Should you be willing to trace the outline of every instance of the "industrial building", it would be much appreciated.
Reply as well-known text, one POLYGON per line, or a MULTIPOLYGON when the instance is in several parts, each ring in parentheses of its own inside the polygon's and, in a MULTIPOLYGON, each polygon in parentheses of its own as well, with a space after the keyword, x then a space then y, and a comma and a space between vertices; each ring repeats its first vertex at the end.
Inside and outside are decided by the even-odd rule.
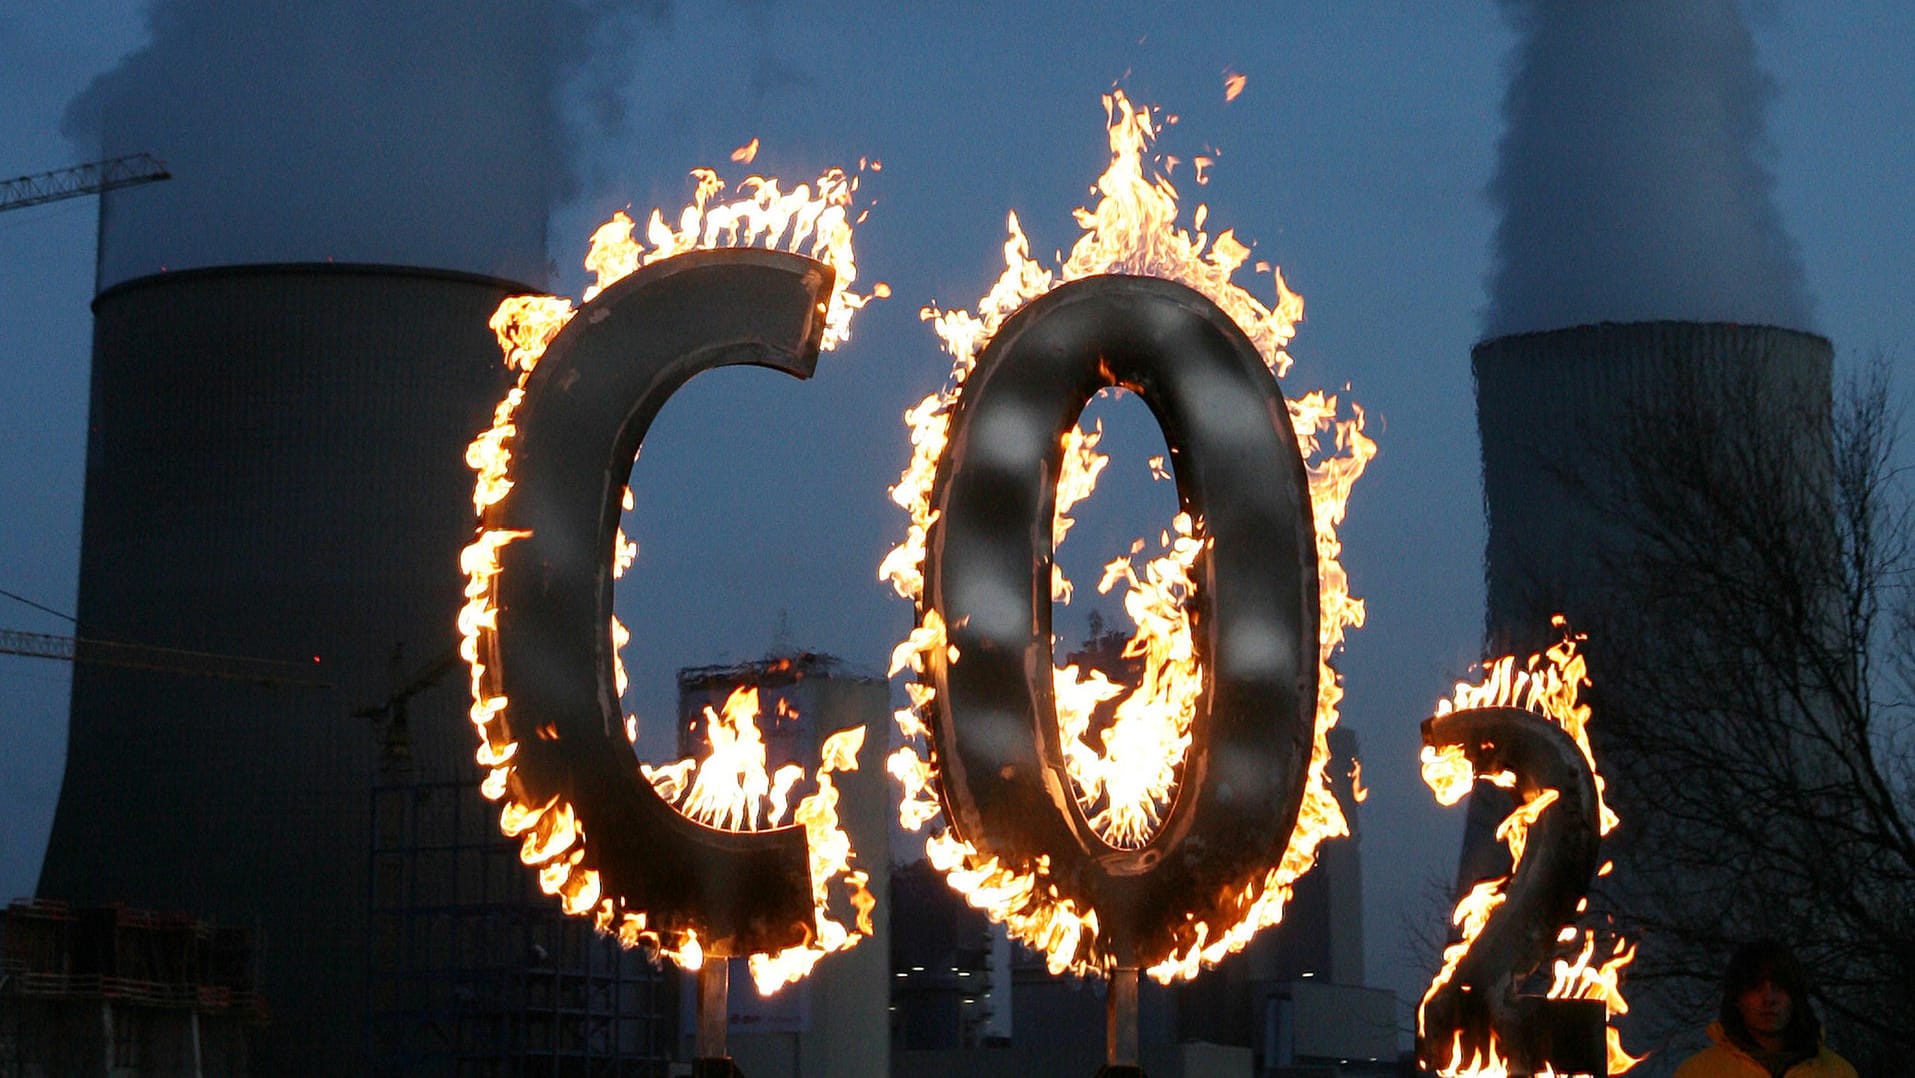
POLYGON ((234 1078, 248 1073, 250 1033, 268 1019, 264 1002, 256 990, 255 951, 245 928, 114 905, 78 908, 50 900, 19 900, 0 913, 0 1078, 61 1078, 68 1075, 126 1076, 172 1074, 234 1078))
MULTIPOLYGON (((1631 478, 1660 444, 1690 444, 1671 430, 1650 429, 1661 422, 1711 423, 1724 437, 1746 440, 1768 430, 1803 460, 1826 459, 1825 425, 1831 406, 1832 345, 1821 336, 1778 327, 1672 321, 1599 324, 1489 339, 1472 349, 1488 533, 1485 558, 1487 655, 1531 654, 1553 643, 1552 615, 1563 614, 1572 627, 1597 631, 1586 647, 1596 670, 1591 698, 1602 701, 1605 681, 1623 680, 1602 668, 1605 658, 1621 658, 1621 642, 1602 639, 1601 628, 1629 598, 1618 592, 1618 564, 1630 556, 1635 513, 1647 510, 1624 504, 1631 478)), ((1491 834, 1508 805, 1486 796, 1473 798, 1459 883, 1507 872, 1507 858, 1491 834)), ((1591 728, 1599 760, 1628 761, 1628 745, 1611 743, 1600 719, 1591 728)), ((1654 806, 1629 802, 1633 775, 1618 783, 1623 802, 1615 806, 1625 821, 1645 819, 1654 806)), ((1630 841, 1626 826, 1617 841, 1630 841)), ((1666 467, 1685 466, 1672 457, 1666 467)))
POLYGON ((1615 485, 1631 441, 1674 406, 1702 400, 1763 403, 1736 419, 1744 431, 1764 425, 1801 442, 1802 454, 1827 454, 1819 439, 1830 408, 1831 344, 1823 337, 1790 329, 1718 323, 1651 322, 1598 324, 1488 339, 1472 349, 1487 521, 1486 575, 1489 647, 1496 654, 1537 650, 1551 642, 1550 616, 1595 606, 1628 525, 1610 518, 1600 501, 1615 485))
POLYGON ((448 1078, 544 1078, 548 1076, 654 1076, 668 1073, 678 1037, 678 978, 596 932, 588 920, 565 915, 519 860, 517 844, 500 835, 495 807, 479 797, 470 778, 432 781, 404 765, 388 767, 374 791, 368 1011, 365 1036, 369 1073, 397 1078, 434 1074, 448 1078))

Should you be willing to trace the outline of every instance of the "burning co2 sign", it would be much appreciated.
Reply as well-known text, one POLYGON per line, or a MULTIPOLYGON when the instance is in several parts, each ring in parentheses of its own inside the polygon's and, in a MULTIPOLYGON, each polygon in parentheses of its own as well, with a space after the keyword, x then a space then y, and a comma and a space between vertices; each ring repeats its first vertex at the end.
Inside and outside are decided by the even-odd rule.
POLYGON ((1452 920, 1460 931, 1418 1008, 1416 1047, 1420 1064, 1440 1075, 1564 1073, 1621 1074, 1639 1061, 1625 1051, 1610 1018, 1628 1010, 1620 991, 1620 970, 1634 958, 1634 948, 1614 939, 1608 957, 1598 959, 1596 933, 1584 929, 1577 958, 1555 961, 1545 996, 1520 994, 1533 973, 1564 945, 1579 942, 1573 926, 1592 875, 1598 874, 1598 841, 1619 823, 1605 802, 1586 728, 1592 709, 1578 698, 1588 680, 1577 640, 1557 617, 1564 639, 1519 667, 1513 655, 1488 663, 1481 683, 1461 683, 1423 725, 1422 775, 1442 805, 1454 805, 1481 781, 1508 790, 1516 805, 1495 832, 1510 850, 1510 872, 1475 884, 1459 903, 1452 920))
POLYGON ((927 536, 923 618, 946 627, 942 646, 929 649, 926 673, 937 694, 930 726, 946 813, 972 861, 1043 868, 1051 900, 1097 919, 1083 927, 1074 962, 1106 969, 1156 966, 1222 937, 1243 920, 1259 884, 1287 848, 1308 777, 1316 697, 1317 565, 1306 477, 1282 397, 1250 342, 1216 306, 1185 286, 1152 278, 1099 276, 1067 284, 1022 308, 994 337, 964 385, 933 494, 934 520, 927 536), (1137 392, 1162 422, 1177 474, 1180 508, 1190 524, 1188 668, 1206 682, 1192 700, 1174 692, 1159 699, 1165 727, 1186 722, 1186 758, 1165 810, 1112 774, 1103 781, 1108 819, 1127 812, 1155 817, 1152 833, 1114 835, 1095 826, 1074 783, 1053 700, 1051 527, 1065 438, 1091 394, 1109 385, 1137 392))
MULTIPOLYGON (((892 665, 915 674, 887 770, 901 783, 900 820, 911 831, 944 817, 925 849, 950 884, 1062 971, 1112 978, 1108 1068, 1135 1072, 1137 976, 1192 977, 1275 923, 1322 840, 1349 832, 1324 775, 1342 687, 1328 661, 1365 613, 1348 589, 1336 533, 1351 488, 1375 453, 1359 409, 1320 391, 1289 400, 1277 389, 1302 302, 1271 269, 1277 299, 1267 306, 1231 280, 1251 253, 1231 235, 1179 229, 1176 189, 1143 166, 1156 123, 1118 94, 1107 99, 1112 160, 1069 257, 1055 270, 1037 264, 1013 215, 1003 275, 975 311, 924 311, 955 360, 949 384, 908 413, 914 455, 891 497, 911 515, 909 533, 878 570, 918 614, 892 665), (1123 651, 1141 670, 1133 685, 1053 661, 1052 608, 1073 592, 1054 555, 1105 460, 1077 421, 1088 400, 1109 389, 1137 394, 1165 433, 1179 508, 1154 559, 1109 563, 1099 591, 1121 586, 1135 630, 1123 651)), ((707 206, 723 185, 701 170, 697 200, 673 230, 654 214, 644 253, 621 214, 596 236, 587 265, 601 277, 582 310, 547 296, 508 301, 493 322, 519 380, 470 452, 482 529, 463 557, 468 583, 461 623, 489 796, 546 890, 605 930, 697 969, 704 954, 747 955, 764 992, 871 933, 871 899, 836 820, 832 773, 855 767, 862 730, 829 738, 797 827, 758 826, 762 781, 714 807, 684 766, 634 768, 635 720, 618 714, 624 679, 610 583, 634 553, 618 528, 624 476, 663 401, 695 373, 730 363, 756 363, 803 379, 868 297, 852 293, 848 180, 839 172, 786 196, 760 179, 741 203, 707 206)), ((1584 759, 1517 713, 1459 714, 1429 726, 1431 749, 1494 771, 1507 756, 1535 814, 1564 798, 1539 835, 1564 833, 1563 861, 1586 872, 1595 838, 1570 825, 1594 812, 1584 759)), ((1521 1024, 1507 1008, 1485 1018, 1464 994, 1502 974, 1489 958, 1433 988, 1419 1045, 1431 1063, 1521 1024)), ((700 1056, 722 1056, 722 977, 701 978, 700 1056)), ((750 724, 742 694, 723 720, 734 733, 750 724)), ((1555 919, 1569 893, 1558 886, 1536 908, 1555 919)), ((1521 960, 1539 953, 1525 920, 1521 960)))

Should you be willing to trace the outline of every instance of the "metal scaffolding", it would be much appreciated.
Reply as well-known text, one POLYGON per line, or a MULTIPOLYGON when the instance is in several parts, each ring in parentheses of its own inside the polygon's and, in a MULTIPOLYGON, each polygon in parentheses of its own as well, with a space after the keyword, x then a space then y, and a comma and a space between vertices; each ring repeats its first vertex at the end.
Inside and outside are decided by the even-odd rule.
POLYGON ((116 905, 76 907, 57 900, 17 900, 0 913, 0 1078, 77 1073, 116 1075, 173 1073, 239 1077, 248 1073, 250 1034, 268 1019, 266 1004, 257 993, 253 937, 246 929, 218 925, 180 913, 159 913, 116 905))
POLYGON ((679 1031, 677 979, 595 932, 588 920, 565 916, 519 860, 517 844, 498 833, 495 808, 479 796, 475 781, 427 781, 401 768, 389 768, 372 791, 371 939, 368 1050, 373 1074, 459 1078, 557 1078, 561 1076, 665 1076, 679 1031))

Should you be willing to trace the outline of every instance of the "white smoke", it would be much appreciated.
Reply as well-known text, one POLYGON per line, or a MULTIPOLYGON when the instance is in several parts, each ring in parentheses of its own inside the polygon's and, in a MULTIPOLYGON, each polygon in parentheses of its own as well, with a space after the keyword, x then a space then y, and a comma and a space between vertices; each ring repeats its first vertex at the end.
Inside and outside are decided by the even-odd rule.
POLYGON ((148 14, 150 42, 97 79, 69 105, 64 129, 77 143, 106 155, 149 150, 167 163, 174 179, 110 195, 102 207, 101 285, 166 269, 229 263, 337 260, 435 266, 496 275, 539 286, 547 280, 546 223, 550 207, 573 193, 572 134, 560 102, 608 21, 578 0, 415 0, 332 0, 323 4, 258 3, 253 0, 156 0, 148 14))
POLYGON ((1598 322, 1667 319, 1738 322, 1810 329, 1811 305, 1795 250, 1772 199, 1773 180, 1764 165, 1764 117, 1774 86, 1757 67, 1754 41, 1735 0, 1502 0, 1519 37, 1504 113, 1507 126, 1492 194, 1501 211, 1484 328, 1489 336, 1598 322))

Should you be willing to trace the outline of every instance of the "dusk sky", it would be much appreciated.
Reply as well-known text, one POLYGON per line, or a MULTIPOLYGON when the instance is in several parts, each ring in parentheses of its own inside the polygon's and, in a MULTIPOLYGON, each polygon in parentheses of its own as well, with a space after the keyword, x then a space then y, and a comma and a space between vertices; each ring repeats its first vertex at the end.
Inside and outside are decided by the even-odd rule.
MULTIPOLYGON (((641 715, 667 716, 678 667, 755 657, 782 641, 880 668, 912 618, 874 573, 906 522, 884 495, 910 454, 901 413, 941 384, 949 367, 918 308, 972 306, 999 272, 1006 211, 1016 210, 1036 253, 1068 248, 1078 234, 1070 215, 1107 162, 1101 95, 1113 88, 1178 116, 1159 149, 1217 159, 1207 186, 1176 173, 1185 200, 1276 264, 1307 305, 1285 391, 1350 387, 1381 450, 1351 500, 1343 560, 1370 616, 1338 661, 1371 795, 1360 809, 1370 979, 1412 1000, 1431 972, 1412 966, 1406 940, 1442 916, 1436 894, 1453 872, 1463 809, 1441 810, 1417 776, 1418 722, 1481 655, 1483 521, 1468 349, 1487 332, 1607 318, 1683 317, 1777 322, 1830 336, 1840 372, 1880 351, 1891 359, 1903 400, 1915 379, 1915 7, 1898 0, 1668 4, 1674 18, 1542 19, 1557 3, 958 4, 654 3, 612 19, 553 3, 466 15, 470 5, 438 3, 443 25, 356 0, 329 17, 260 15, 248 4, 168 0, 153 48, 85 101, 134 100, 144 111, 118 125, 68 104, 150 42, 144 4, 31 0, 0 9, 0 176, 32 174, 99 157, 101 123, 170 163, 175 179, 114 198, 107 281, 191 265, 280 260, 396 261, 502 274, 577 296, 587 236, 613 209, 681 206, 695 165, 742 179, 730 151, 758 137, 755 170, 797 181, 873 158, 859 197, 873 208, 856 241, 861 279, 891 286, 806 385, 757 370, 701 375, 662 414, 634 474, 641 560, 620 586, 641 715), (1560 205, 1594 202, 1603 221, 1577 227, 1560 205), (521 25, 549 7, 568 13, 529 32, 521 25), (1498 178, 1507 115, 1526 125, 1511 140, 1498 178), (1226 73, 1245 76, 1241 97, 1225 102, 1226 73), (545 224, 546 279, 531 245, 545 224)), ((70 615, 75 608, 99 201, 86 198, 0 215, 0 588, 70 615)), ((61 778, 70 670, 56 661, 0 655, 0 898, 32 893, 61 778)), ((1142 407, 1117 407, 1105 419, 1126 454, 1074 543, 1118 545, 1162 527, 1171 495, 1141 474, 1153 433, 1142 407)), ((70 634, 71 622, 0 596, 0 628, 70 634)))

